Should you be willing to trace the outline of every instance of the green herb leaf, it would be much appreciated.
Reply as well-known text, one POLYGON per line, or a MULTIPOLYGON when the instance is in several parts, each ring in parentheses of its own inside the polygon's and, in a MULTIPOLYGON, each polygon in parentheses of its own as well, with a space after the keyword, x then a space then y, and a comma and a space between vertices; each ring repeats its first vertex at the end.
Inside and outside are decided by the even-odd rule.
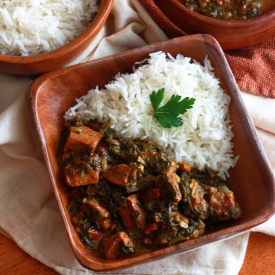
POLYGON ((164 98, 164 91, 165 89, 163 88, 161 89, 156 93, 154 90, 150 96, 150 98, 152 105, 154 109, 154 110, 158 109, 158 108, 160 104, 164 98))
POLYGON ((154 111, 153 115, 161 125, 165 128, 177 127, 182 125, 183 124, 182 119, 178 117, 178 115, 183 114, 187 111, 187 110, 192 108, 195 101, 195 99, 193 98, 185 97, 185 98, 181 100, 181 96, 177 95, 172 95, 168 102, 164 105, 160 107, 159 107, 161 103, 164 98, 164 88, 163 88, 157 91, 157 94, 154 90, 150 96, 151 103, 153 107, 154 111))

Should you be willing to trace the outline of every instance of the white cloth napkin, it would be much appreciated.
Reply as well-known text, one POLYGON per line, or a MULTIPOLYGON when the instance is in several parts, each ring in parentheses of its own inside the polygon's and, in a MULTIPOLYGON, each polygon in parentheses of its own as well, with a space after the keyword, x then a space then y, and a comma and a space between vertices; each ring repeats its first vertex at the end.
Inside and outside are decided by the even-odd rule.
MULTIPOLYGON (((32 78, 27 76, 16 76, 0 73, 0 207, 1 211, 0 228, 2 233, 11 238, 25 251, 35 258, 54 269, 61 274, 72 275, 82 275, 95 273, 82 267, 78 262, 72 252, 57 205, 43 158, 31 110, 29 94, 32 78)), ((110 272, 109 274, 157 274, 170 275, 174 274, 195 275, 231 275, 238 274, 243 262, 249 237, 249 231, 235 237, 188 252, 128 269, 110 272)), ((98 58, 156 42, 168 39, 161 29, 157 26, 137 0, 116 0, 112 12, 106 24, 90 47, 70 65, 92 59, 98 58)), ((275 121, 274 116, 275 100, 252 95, 247 93, 242 93, 245 104, 253 120, 260 138, 269 158, 271 164, 275 172, 275 121)), ((275 236, 275 217, 252 230, 258 231, 275 236)))

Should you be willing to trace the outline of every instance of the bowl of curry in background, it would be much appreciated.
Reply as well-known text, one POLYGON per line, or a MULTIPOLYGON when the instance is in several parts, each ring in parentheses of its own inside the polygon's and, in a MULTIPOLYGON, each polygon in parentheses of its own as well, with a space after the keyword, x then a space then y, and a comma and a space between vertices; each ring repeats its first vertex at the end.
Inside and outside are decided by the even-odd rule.
POLYGON ((209 35, 196 34, 173 39, 145 46, 125 52, 56 70, 40 76, 32 84, 31 93, 32 107, 36 125, 40 138, 42 149, 54 192, 73 252, 80 264, 89 269, 96 271, 108 271, 125 268, 148 262, 195 249, 214 242, 234 236, 266 221, 275 213, 275 179, 270 165, 258 138, 252 122, 244 107, 240 92, 221 48, 215 39, 209 35), (69 200, 61 170, 57 161, 57 150, 60 140, 60 132, 64 125, 64 113, 71 107, 75 105, 75 99, 85 95, 91 89, 97 86, 101 90, 119 73, 123 74, 132 72, 134 63, 146 59, 150 53, 159 51, 169 53, 173 56, 180 54, 193 59, 202 64, 207 55, 224 91, 231 97, 231 101, 229 110, 233 128, 234 155, 239 155, 239 159, 235 167, 230 170, 229 183, 242 209, 242 217, 233 222, 225 222, 208 229, 202 236, 155 250, 149 250, 135 254, 120 257, 113 259, 106 259, 87 249, 86 245, 81 241, 75 228, 67 208, 69 200))
POLYGON ((156 3, 167 17, 176 25, 189 34, 193 34, 200 33, 209 34, 216 38, 223 50, 230 50, 242 48, 255 45, 275 35, 275 1, 271 0, 252 0, 248 1, 236 0, 231 0, 227 1, 221 0, 200 0, 155 0, 156 3))
POLYGON ((83 32, 75 38, 68 43, 54 50, 49 51, 34 55, 30 55, 26 56, 18 55, 19 56, 12 55, 0 54, 0 72, 1 72, 19 75, 35 75, 40 74, 54 70, 66 65, 73 60, 83 52, 89 45, 91 43, 102 28, 108 18, 112 8, 114 0, 100 0, 98 4, 98 11, 94 18, 92 18, 91 22, 83 32))

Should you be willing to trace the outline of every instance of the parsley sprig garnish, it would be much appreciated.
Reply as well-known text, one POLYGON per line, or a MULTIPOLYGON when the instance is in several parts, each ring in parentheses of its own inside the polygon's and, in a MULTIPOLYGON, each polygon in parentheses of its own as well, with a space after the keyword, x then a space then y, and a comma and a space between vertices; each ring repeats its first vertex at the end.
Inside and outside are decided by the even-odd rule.
POLYGON ((150 96, 150 100, 154 110, 154 114, 153 115, 160 124, 165 128, 177 127, 183 125, 182 118, 178 117, 180 114, 184 114, 187 110, 192 108, 195 101, 195 99, 193 98, 185 97, 185 98, 181 100, 181 96, 177 95, 172 95, 168 102, 164 105, 160 107, 159 107, 164 98, 164 88, 160 89, 157 93, 153 91, 150 96))

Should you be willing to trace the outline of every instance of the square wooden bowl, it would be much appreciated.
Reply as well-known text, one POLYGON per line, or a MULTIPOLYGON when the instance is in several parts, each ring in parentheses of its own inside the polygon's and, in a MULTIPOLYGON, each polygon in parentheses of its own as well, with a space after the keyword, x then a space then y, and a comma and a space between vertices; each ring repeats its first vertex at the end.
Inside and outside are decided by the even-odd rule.
POLYGON ((146 46, 125 52, 62 69, 57 70, 41 76, 32 84, 31 92, 32 106, 35 120, 41 141, 46 164, 48 169, 54 191, 65 225, 71 245, 76 257, 83 266, 94 271, 104 271, 125 268, 193 249, 238 234, 266 221, 273 215, 275 207, 275 182, 271 167, 257 136, 252 122, 244 107, 240 92, 220 46, 214 38, 208 35, 192 35, 146 46), (98 87, 103 88, 119 72, 123 73, 132 72, 132 66, 136 61, 140 61, 147 57, 149 53, 159 51, 168 52, 174 56, 179 53, 192 58, 201 63, 207 54, 217 76, 220 80, 222 88, 231 96, 230 114, 233 126, 234 138, 234 155, 240 156, 235 168, 230 170, 229 182, 243 210, 243 216, 235 222, 224 224, 212 230, 207 230, 201 237, 177 244, 173 246, 122 259, 108 260, 99 257, 88 251, 78 238, 66 209, 68 201, 67 195, 64 189, 64 184, 60 178, 60 171, 56 159, 56 152, 59 141, 60 132, 64 122, 63 117, 66 110, 75 104, 75 99, 85 94, 92 88, 98 87))

